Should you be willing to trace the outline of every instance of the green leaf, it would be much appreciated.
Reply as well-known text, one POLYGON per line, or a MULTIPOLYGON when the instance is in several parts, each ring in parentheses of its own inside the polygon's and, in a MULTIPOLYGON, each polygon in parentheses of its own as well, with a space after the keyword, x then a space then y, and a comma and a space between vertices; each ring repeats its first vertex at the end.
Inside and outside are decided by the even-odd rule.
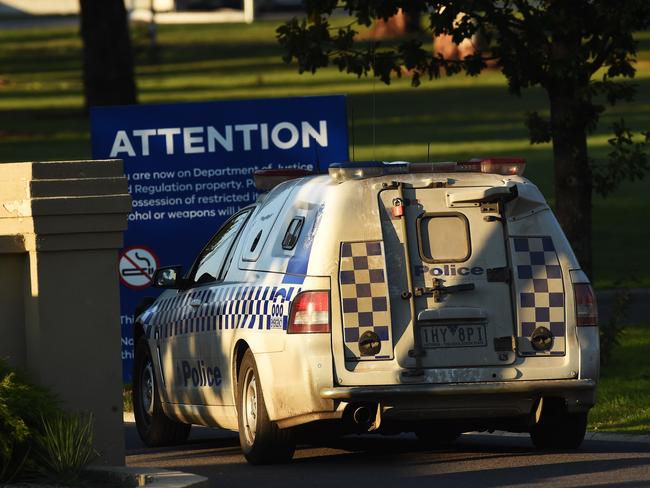
POLYGON ((644 139, 638 142, 634 140, 634 135, 627 127, 624 120, 620 120, 612 125, 614 136, 608 140, 611 149, 606 162, 600 164, 592 163, 592 172, 595 191, 605 198, 624 181, 642 180, 650 168, 646 151, 650 140, 650 131, 640 132, 644 139))

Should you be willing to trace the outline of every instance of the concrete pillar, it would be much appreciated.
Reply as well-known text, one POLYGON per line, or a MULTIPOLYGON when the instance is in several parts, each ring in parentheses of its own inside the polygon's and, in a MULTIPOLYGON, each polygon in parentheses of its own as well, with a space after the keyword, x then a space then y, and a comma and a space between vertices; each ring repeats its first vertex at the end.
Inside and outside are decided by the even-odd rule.
POLYGON ((124 465, 119 287, 117 268, 117 257, 131 204, 121 160, 101 161, 41 162, 0 164, 0 338, 0 357, 8 358, 11 365, 25 369, 35 381, 50 388, 60 396, 63 407, 71 411, 92 412, 95 420, 94 428, 96 449, 100 454, 99 464, 124 465))

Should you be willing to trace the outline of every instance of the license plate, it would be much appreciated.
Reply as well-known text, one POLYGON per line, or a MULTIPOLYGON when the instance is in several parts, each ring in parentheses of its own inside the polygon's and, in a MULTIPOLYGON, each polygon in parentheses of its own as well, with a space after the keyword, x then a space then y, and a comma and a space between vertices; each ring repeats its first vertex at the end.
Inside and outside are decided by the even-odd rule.
POLYGON ((474 325, 451 325, 429 326, 420 326, 422 342, 423 347, 428 348, 478 347, 487 345, 486 333, 484 324, 476 324, 474 325))

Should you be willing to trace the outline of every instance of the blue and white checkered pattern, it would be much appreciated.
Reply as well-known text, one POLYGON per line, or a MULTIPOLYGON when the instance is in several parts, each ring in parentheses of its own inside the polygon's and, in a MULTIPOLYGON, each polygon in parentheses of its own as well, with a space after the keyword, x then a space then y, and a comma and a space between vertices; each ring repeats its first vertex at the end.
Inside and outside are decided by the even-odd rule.
POLYGON ((151 318, 151 325, 161 325, 161 337, 170 337, 193 333, 233 329, 271 330, 275 329, 286 330, 288 325, 289 302, 300 292, 300 288, 292 286, 238 286, 218 285, 213 287, 180 292, 175 296, 163 299, 156 304, 156 309, 151 318), (201 304, 195 307, 189 304, 197 299, 201 304))
POLYGON ((512 237, 513 255, 517 288, 517 303, 519 320, 518 341, 518 349, 520 354, 527 355, 563 355, 565 351, 565 338, 566 334, 565 315, 565 296, 562 271, 553 241, 550 236, 531 237, 512 237), (549 351, 537 351, 532 348, 530 338, 534 330, 541 326, 545 327, 550 330, 554 337, 553 344, 549 351))
POLYGON ((339 280, 344 332, 345 354, 346 359, 363 360, 391 359, 393 354, 390 312, 383 244, 380 240, 366 242, 345 242, 341 243, 339 280), (361 356, 358 339, 367 331, 375 332, 381 344, 379 352, 373 356, 361 356))

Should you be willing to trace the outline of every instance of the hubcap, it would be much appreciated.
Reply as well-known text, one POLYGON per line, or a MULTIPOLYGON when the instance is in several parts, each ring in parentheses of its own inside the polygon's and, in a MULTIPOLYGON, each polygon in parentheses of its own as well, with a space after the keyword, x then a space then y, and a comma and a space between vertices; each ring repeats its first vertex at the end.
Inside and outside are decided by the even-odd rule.
POLYGON ((150 416, 153 416, 154 398, 154 387, 153 368, 150 359, 145 365, 142 372, 141 381, 141 401, 144 412, 150 416))
POLYGON ((257 423, 257 388, 256 379, 252 369, 247 372, 245 379, 243 391, 244 429, 246 439, 249 444, 253 444, 255 439, 257 423))

